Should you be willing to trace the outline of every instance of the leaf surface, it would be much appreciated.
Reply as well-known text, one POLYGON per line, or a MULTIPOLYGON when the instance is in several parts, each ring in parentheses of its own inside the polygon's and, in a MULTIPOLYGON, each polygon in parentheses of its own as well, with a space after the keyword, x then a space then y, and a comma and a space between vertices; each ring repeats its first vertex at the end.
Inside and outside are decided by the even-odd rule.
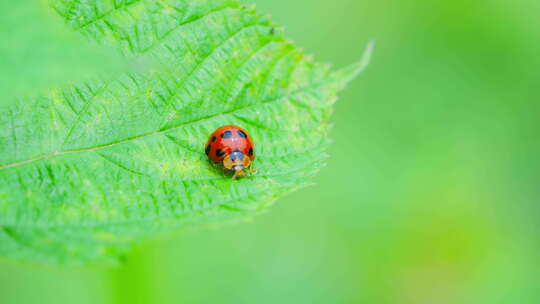
POLYGON ((18 259, 58 263, 115 262, 134 244, 150 236, 188 226, 239 219, 258 213, 285 194, 305 186, 324 163, 328 141, 329 120, 337 94, 364 67, 365 62, 337 72, 313 60, 281 35, 283 31, 268 18, 234 0, 92 0, 56 0, 51 5, 71 27, 91 41, 120 49, 134 69, 117 77, 106 77, 59 89, 51 89, 47 95, 31 100, 22 100, 0 108, 0 254, 18 259), (240 125, 249 131, 255 144, 257 174, 235 181, 210 164, 204 152, 204 144, 212 130, 227 124, 240 125))

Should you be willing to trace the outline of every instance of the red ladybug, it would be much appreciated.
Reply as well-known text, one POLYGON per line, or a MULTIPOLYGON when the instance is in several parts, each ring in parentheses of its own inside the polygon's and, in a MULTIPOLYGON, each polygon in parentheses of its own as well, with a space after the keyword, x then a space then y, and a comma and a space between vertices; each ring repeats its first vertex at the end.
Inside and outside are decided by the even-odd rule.
POLYGON ((228 125, 219 128, 213 132, 208 140, 205 150, 206 155, 215 163, 222 163, 225 169, 234 171, 233 179, 247 175, 244 170, 250 169, 250 173, 254 173, 252 163, 255 158, 253 144, 250 137, 246 131, 238 126, 228 125))

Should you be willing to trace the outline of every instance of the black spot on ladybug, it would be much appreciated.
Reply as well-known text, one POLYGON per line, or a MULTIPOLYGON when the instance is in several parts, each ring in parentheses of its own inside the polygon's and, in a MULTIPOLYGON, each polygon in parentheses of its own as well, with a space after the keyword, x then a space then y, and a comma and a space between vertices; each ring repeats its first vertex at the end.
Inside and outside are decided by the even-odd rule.
POLYGON ((243 131, 242 130, 238 130, 237 132, 239 136, 243 138, 247 138, 247 134, 243 131))
POLYGON ((251 146, 248 152, 249 156, 253 156, 253 149, 251 146))
POLYGON ((227 130, 228 131, 223 132, 221 135, 222 138, 225 139, 232 137, 232 132, 227 130))
POLYGON ((215 142, 217 138, 216 136, 213 136, 211 140, 213 142, 215 142))
POLYGON ((209 146, 208 144, 205 149, 206 156, 207 155, 209 155, 211 148, 210 144, 209 146))
POLYGON ((226 153, 221 149, 217 149, 216 152, 215 151, 217 157, 220 157, 224 155, 226 153))

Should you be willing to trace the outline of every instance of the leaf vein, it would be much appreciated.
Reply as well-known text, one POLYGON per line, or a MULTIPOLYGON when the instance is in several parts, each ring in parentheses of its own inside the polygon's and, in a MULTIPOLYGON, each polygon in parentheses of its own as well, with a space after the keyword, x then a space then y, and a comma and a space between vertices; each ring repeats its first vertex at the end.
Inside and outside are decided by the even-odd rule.
POLYGON ((30 159, 6 164, 0 166, 0 170, 16 167, 57 156, 71 154, 75 154, 95 151, 112 147, 137 140, 149 137, 166 134, 166 133, 183 127, 219 117, 236 113, 243 110, 248 109, 261 104, 266 104, 285 100, 286 98, 302 92, 302 91, 315 88, 325 84, 325 82, 321 82, 309 85, 308 85, 295 90, 289 93, 266 100, 259 103, 249 105, 224 112, 201 117, 195 120, 186 122, 176 126, 167 129, 130 137, 117 141, 91 147, 85 148, 61 151, 57 151, 41 155, 30 159))

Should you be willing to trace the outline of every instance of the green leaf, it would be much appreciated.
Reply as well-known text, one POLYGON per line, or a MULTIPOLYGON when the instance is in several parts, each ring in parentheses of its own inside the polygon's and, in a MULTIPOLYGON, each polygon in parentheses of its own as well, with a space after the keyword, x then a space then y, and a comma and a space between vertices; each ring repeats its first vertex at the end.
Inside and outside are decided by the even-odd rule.
POLYGON ((241 219, 259 213, 285 194, 305 186, 324 164, 328 142, 329 119, 338 91, 365 67, 365 62, 334 73, 327 65, 318 64, 283 37, 281 29, 268 18, 234 0, 76 0, 53 0, 53 7, 71 26, 90 40, 109 46, 117 46, 134 67, 132 71, 119 76, 87 81, 75 86, 52 90, 45 96, 31 100, 21 100, 0 109, 0 254, 17 259, 58 263, 115 262, 134 244, 157 234, 195 225, 241 219), (257 174, 235 181, 210 164, 204 152, 205 140, 214 129, 225 124, 235 124, 245 127, 253 137, 257 155, 255 163, 257 174))

